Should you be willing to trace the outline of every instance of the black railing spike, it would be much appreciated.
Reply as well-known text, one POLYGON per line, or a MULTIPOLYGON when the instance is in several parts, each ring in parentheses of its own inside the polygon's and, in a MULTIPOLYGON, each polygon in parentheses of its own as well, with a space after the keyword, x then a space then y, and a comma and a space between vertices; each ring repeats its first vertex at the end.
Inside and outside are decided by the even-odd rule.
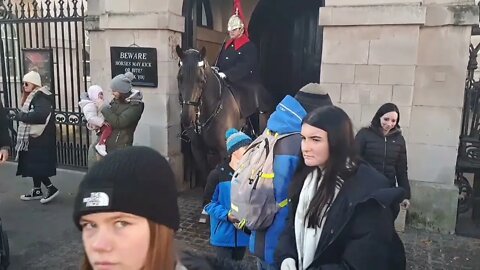
POLYGON ((66 9, 67 13, 66 17, 72 17, 71 14, 70 2, 68 0, 66 3, 66 9))
POLYGON ((83 18, 85 10, 84 1, 81 1, 81 15, 83 18))
POLYGON ((53 13, 54 15, 52 16, 56 18, 57 16, 57 11, 58 9, 56 4, 54 2, 53 5, 53 13))
POLYGON ((43 2, 41 2, 40 5, 39 12, 40 16, 38 17, 43 18, 44 18, 44 11, 43 2))
MULTIPOLYGON (((7 9, 6 9, 7 11, 5 15, 5 18, 9 18, 13 17, 11 15, 13 11, 13 4, 11 0, 8 0, 7 5, 6 4, 7 9)), ((17 15, 16 13, 15 15, 17 15)))
POLYGON ((50 8, 51 2, 50 0, 46 0, 45 3, 45 12, 46 10, 45 18, 51 18, 50 8))
POLYGON ((32 3, 33 13, 31 17, 32 18, 36 18, 40 17, 38 15, 38 2, 35 0, 32 3))
POLYGON ((19 4, 18 4, 20 7, 20 19, 24 19, 27 18, 25 14, 25 4, 24 0, 21 0, 19 4))
POLYGON ((18 4, 16 4, 13 6, 13 4, 12 3, 13 8, 14 8, 14 16, 15 18, 19 18, 20 17, 19 14, 18 4))
POLYGON ((62 18, 65 17, 64 8, 64 3, 66 3, 62 0, 59 0, 58 3, 59 7, 59 11, 58 18, 62 18))
POLYGON ((78 5, 78 0, 72 0, 72 6, 73 12, 72 16, 75 17, 79 17, 78 10, 78 8, 77 3, 78 5))

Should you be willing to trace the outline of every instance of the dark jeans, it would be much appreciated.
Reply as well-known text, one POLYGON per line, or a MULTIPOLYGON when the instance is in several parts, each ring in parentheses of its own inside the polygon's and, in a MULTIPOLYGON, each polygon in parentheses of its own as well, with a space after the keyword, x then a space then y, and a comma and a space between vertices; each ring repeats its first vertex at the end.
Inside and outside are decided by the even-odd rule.
POLYGON ((34 187, 35 188, 41 188, 41 186, 42 182, 45 186, 46 187, 51 186, 49 185, 53 185, 48 177, 33 177, 34 187))
POLYGON ((218 258, 226 258, 238 261, 242 260, 244 258, 246 250, 246 247, 215 247, 215 250, 218 258))

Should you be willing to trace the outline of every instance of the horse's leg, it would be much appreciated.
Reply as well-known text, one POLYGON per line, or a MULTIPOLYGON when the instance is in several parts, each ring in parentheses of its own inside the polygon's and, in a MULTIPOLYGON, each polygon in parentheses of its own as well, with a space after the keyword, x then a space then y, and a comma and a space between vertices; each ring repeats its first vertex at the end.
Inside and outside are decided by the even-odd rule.
MULTIPOLYGON (((191 151, 193 158, 195 164, 189 164, 194 167, 192 169, 196 175, 196 180, 195 187, 201 186, 203 188, 205 187, 208 174, 207 153, 206 148, 203 142, 201 137, 196 134, 190 134, 191 147, 191 151)), ((207 223, 208 216, 203 207, 209 202, 211 198, 206 198, 203 195, 202 208, 198 221, 200 223, 207 223)))
POLYGON ((208 174, 207 151, 205 146, 202 140, 202 138, 197 135, 194 135, 190 137, 191 139, 191 151, 194 158, 195 163, 194 165, 198 171, 196 184, 197 188, 199 186, 203 188, 205 185, 208 174))
POLYGON ((252 134, 255 138, 256 137, 260 134, 259 112, 255 112, 255 113, 251 115, 248 117, 248 121, 250 122, 252 130, 252 134))

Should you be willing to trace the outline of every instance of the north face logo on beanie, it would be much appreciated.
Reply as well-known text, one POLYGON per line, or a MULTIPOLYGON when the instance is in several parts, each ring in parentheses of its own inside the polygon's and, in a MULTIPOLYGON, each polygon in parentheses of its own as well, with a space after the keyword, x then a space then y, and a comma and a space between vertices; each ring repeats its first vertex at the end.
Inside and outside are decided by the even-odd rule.
POLYGON ((103 192, 91 192, 90 195, 90 197, 87 197, 83 198, 83 203, 85 203, 85 207, 108 207, 110 202, 110 199, 107 193, 103 192))

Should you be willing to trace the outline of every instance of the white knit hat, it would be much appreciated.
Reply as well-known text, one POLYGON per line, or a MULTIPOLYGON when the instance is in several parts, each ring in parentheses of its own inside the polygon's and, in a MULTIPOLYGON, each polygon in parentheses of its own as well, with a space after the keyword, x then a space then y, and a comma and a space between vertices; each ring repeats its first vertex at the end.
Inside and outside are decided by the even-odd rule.
POLYGON ((42 86, 40 74, 39 73, 34 71, 31 71, 26 74, 25 74, 23 78, 23 82, 28 82, 40 87, 42 86))

